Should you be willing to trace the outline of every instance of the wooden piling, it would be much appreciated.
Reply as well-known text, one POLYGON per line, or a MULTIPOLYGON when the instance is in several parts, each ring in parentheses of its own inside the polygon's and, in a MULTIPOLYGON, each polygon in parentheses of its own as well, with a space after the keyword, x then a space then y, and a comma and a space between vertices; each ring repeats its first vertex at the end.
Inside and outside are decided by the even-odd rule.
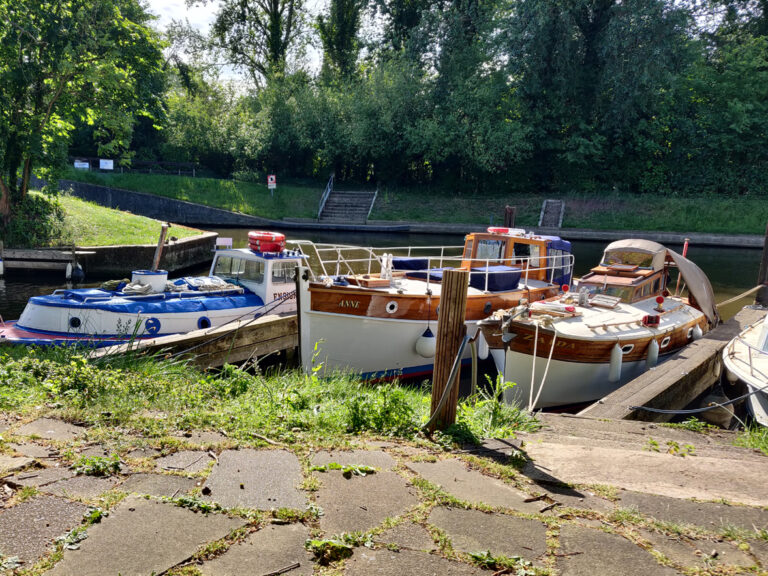
MULTIPOLYGON (((437 409, 445 388, 451 384, 448 379, 462 340, 466 332, 465 320, 469 275, 467 270, 446 270, 443 275, 439 307, 435 361, 434 365, 431 404, 431 410, 433 414, 437 409)), ((452 389, 445 404, 432 425, 430 431, 447 428, 455 422, 458 397, 458 386, 456 383, 452 389)), ((455 377, 457 383, 460 376, 460 369, 455 377)))
POLYGON ((162 225, 161 231, 157 247, 155 253, 151 270, 154 271, 158 270, 160 263, 165 242, 165 240, 168 230, 169 224, 165 222, 162 225))
POLYGON ((768 306, 768 223, 766 226, 762 256, 757 283, 761 287, 756 294, 755 303, 764 306, 768 306))
POLYGON ((505 208, 504 219, 504 227, 514 228, 515 223, 516 211, 516 207, 507 205, 505 208))

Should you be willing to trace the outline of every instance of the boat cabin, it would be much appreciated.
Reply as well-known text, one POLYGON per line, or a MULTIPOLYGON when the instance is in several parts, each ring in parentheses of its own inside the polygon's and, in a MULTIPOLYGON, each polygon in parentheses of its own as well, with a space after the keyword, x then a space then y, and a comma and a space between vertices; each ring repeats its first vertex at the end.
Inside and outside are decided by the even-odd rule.
POLYGON ((623 240, 612 243, 605 249, 601 262, 578 282, 579 289, 585 288, 591 293, 615 297, 626 303, 630 303, 661 295, 666 287, 668 276, 667 250, 656 242, 641 240, 623 240))
POLYGON ((570 283, 572 274, 571 263, 571 243, 554 236, 537 236, 520 229, 496 227, 489 227, 487 232, 467 234, 465 241, 461 269, 474 270, 485 260, 487 267, 513 267, 521 270, 529 279, 561 285, 570 283))

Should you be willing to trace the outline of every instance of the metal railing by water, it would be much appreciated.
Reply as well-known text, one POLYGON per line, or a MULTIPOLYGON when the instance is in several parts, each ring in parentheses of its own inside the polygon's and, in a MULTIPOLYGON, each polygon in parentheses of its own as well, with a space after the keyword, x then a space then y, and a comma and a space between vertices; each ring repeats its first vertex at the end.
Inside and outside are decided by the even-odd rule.
POLYGON ((333 190, 334 174, 331 175, 325 189, 320 202, 317 218, 320 218, 324 209, 328 199, 333 190))

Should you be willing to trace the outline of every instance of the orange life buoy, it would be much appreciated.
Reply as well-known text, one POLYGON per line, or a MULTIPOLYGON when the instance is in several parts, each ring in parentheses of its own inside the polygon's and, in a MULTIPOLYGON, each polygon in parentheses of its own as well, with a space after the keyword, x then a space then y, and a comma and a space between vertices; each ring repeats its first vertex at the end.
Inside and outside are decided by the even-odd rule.
POLYGON ((250 249, 259 252, 281 252, 285 247, 285 235, 280 233, 264 231, 251 231, 248 235, 250 249))

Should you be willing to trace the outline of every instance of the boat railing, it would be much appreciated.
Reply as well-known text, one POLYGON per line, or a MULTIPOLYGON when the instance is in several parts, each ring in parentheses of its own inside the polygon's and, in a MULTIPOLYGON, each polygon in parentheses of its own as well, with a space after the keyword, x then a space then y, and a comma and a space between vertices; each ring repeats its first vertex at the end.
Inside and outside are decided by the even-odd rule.
POLYGON ((760 358, 768 358, 768 351, 759 348, 748 342, 742 337, 749 328, 748 328, 731 341, 730 346, 730 351, 731 357, 735 357, 734 350, 735 343, 738 342, 746 347, 747 351, 747 362, 749 367, 750 375, 753 377, 760 377, 768 382, 768 374, 766 374, 756 368, 753 361, 755 357, 760 358))
MULTIPOLYGON (((314 280, 324 277, 336 277, 344 275, 372 274, 385 267, 384 254, 407 258, 423 259, 425 263, 423 267, 408 269, 408 274, 423 274, 428 284, 432 281, 431 277, 433 272, 446 268, 457 268, 468 262, 473 274, 484 274, 484 291, 488 291, 490 278, 495 274, 505 274, 510 270, 491 270, 492 266, 499 265, 500 259, 488 258, 467 259, 463 257, 463 246, 419 246, 397 247, 364 247, 330 244, 321 244, 308 241, 294 241, 290 243, 305 256, 314 280)), ((531 274, 551 278, 556 270, 573 271, 574 259, 573 254, 557 254, 548 256, 526 257, 515 258, 512 265, 519 268, 524 275, 525 285, 529 285, 531 274)))

